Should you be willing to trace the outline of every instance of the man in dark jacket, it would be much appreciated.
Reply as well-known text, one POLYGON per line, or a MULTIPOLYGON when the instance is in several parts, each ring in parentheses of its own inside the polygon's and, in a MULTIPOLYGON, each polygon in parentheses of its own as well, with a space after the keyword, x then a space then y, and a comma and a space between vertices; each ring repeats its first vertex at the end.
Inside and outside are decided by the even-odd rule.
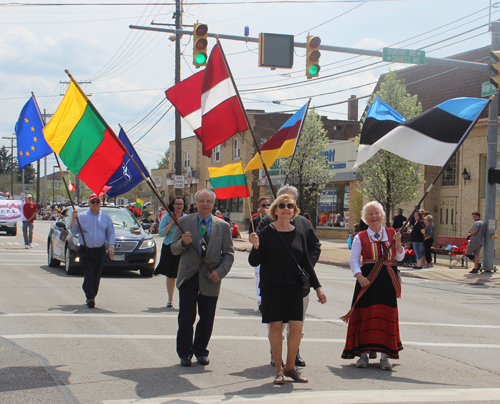
MULTIPOLYGON (((290 223, 305 234, 307 242, 308 253, 309 259, 313 267, 315 266, 319 259, 321 251, 321 244, 310 221, 301 215, 297 215, 290 223)), ((279 190, 277 194, 279 196, 283 194, 290 195, 297 202, 298 192, 295 187, 288 185, 283 185, 279 190)), ((259 234, 261 230, 274 221, 268 214, 260 220, 256 233, 259 234)), ((305 291, 303 315, 305 319, 307 309, 309 301, 309 290, 305 291)), ((304 367, 306 364, 305 362, 301 357, 298 350, 295 365, 304 367)), ((271 356, 271 365, 274 366, 274 362, 271 356)))
POLYGON ((404 216, 403 215, 403 209, 399 208, 398 209, 398 213, 394 218, 392 227, 397 230, 399 230, 403 225, 406 221, 408 219, 404 216))

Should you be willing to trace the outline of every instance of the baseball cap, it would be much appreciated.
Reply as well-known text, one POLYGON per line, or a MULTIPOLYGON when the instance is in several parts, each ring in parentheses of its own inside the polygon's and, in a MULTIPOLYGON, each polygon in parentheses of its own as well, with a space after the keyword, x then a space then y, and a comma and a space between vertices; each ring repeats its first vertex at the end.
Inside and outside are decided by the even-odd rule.
POLYGON ((96 193, 92 193, 89 197, 88 200, 90 201, 94 199, 100 199, 98 195, 96 193))
POLYGON ((27 193, 26 198, 32 198, 32 194, 28 194, 27 193))

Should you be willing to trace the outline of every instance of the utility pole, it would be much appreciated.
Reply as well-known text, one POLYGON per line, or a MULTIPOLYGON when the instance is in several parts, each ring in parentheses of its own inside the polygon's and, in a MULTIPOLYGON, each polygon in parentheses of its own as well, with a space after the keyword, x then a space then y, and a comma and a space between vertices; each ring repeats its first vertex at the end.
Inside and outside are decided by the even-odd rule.
MULTIPOLYGON (((45 156, 44 161, 44 185, 43 202, 42 206, 45 208, 46 207, 47 199, 47 156, 45 156)), ((44 126, 45 126, 47 122, 47 118, 52 117, 53 114, 48 114, 46 113, 46 109, 44 108, 42 116, 42 121, 44 126)), ((40 167, 40 163, 38 160, 38 170, 40 167)), ((39 175, 38 178, 38 185, 37 185, 39 188, 39 175)))
POLYGON ((13 151, 14 147, 13 144, 13 140, 17 139, 17 137, 13 136, 15 137, 2 137, 2 139, 7 139, 11 141, 11 186, 10 197, 13 198, 14 194, 14 158, 13 151))
MULTIPOLYGON (((494 241, 496 226, 495 212, 496 198, 496 184, 491 184, 485 180, 485 216, 484 221, 486 226, 483 256, 483 270, 488 272, 494 270, 494 257, 495 253, 494 246, 494 241)), ((498 126, 498 113, 500 92, 498 90, 495 97, 489 106, 487 137, 487 152, 486 169, 486 174, 490 168, 496 168, 497 158, 498 126)), ((490 26, 492 38, 491 47, 491 51, 495 51, 500 50, 500 22, 492 22, 490 26)))
MULTIPOLYGON (((175 173, 177 175, 182 175, 182 157, 181 134, 181 116, 177 109, 175 109, 175 154, 176 158, 175 173)), ((175 85, 181 81, 181 42, 182 34, 177 33, 175 37, 175 85)), ((182 31, 182 0, 176 0, 175 22, 177 31, 182 31)))

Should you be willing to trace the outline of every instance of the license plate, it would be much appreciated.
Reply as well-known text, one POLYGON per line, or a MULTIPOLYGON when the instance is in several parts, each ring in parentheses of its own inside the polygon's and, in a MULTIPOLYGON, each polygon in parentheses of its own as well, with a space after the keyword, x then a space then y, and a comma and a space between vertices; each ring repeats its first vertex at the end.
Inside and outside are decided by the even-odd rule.
POLYGON ((125 261, 125 255, 115 254, 113 257, 113 261, 125 261))

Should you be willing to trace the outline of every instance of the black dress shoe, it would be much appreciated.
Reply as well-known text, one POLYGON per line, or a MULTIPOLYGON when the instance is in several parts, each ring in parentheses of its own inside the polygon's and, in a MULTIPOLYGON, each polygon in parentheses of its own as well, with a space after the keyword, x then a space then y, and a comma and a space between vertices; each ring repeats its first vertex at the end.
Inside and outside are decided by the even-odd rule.
POLYGON ((191 366, 192 362, 191 361, 191 357, 183 357, 185 358, 181 358, 180 362, 182 366, 188 367, 191 366))
POLYGON ((94 308, 95 306, 95 300, 93 299, 88 299, 87 298, 86 303, 89 308, 94 308))
POLYGON ((201 356, 197 357, 197 361, 199 364, 204 366, 209 365, 210 361, 208 357, 208 356, 203 355, 205 356, 201 356))
POLYGON ((301 358, 299 351, 298 350, 295 361, 295 366, 298 367, 305 367, 306 365, 305 361, 301 358))

